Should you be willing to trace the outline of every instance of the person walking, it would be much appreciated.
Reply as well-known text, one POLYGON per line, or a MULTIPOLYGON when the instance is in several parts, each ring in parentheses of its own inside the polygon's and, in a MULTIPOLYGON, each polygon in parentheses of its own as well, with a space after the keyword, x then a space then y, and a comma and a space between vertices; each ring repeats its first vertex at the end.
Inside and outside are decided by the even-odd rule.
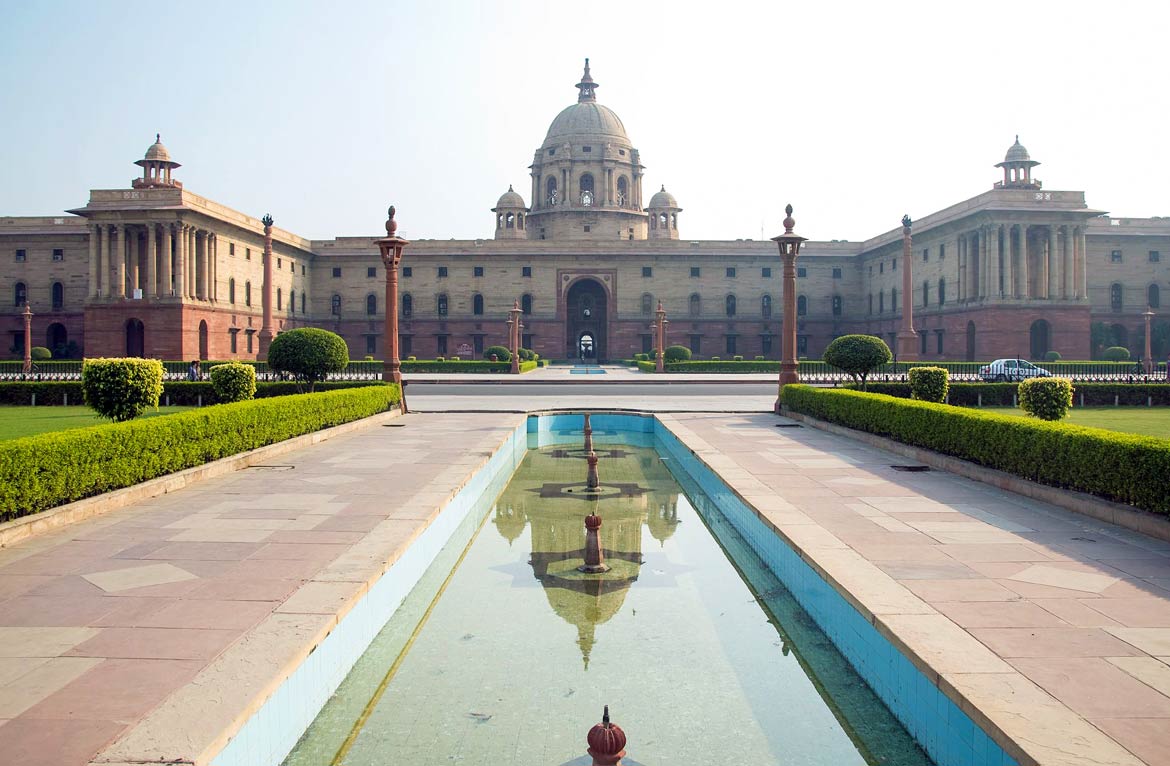
POLYGON ((188 381, 198 381, 201 377, 199 360, 192 360, 190 363, 187 375, 188 381))

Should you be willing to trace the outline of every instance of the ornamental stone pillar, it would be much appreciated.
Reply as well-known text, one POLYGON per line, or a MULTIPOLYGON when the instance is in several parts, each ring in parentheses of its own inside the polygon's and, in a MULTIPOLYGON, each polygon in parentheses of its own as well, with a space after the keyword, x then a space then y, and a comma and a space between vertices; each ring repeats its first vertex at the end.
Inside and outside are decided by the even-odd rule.
POLYGON ((112 252, 115 271, 114 282, 114 297, 124 299, 126 295, 126 284, 127 276, 125 230, 124 223, 110 226, 113 240, 112 252))
POLYGON ((1062 264, 1061 273, 1061 297, 1066 300, 1073 298, 1073 292, 1072 237, 1072 227, 1067 225, 1062 227, 1063 231, 1061 253, 1062 264))
POLYGON ((126 227, 125 237, 128 243, 129 257, 130 294, 132 298, 135 295, 137 290, 141 289, 140 273, 140 260, 141 256, 137 225, 132 229, 126 227))
POLYGON ((160 295, 166 297, 174 295, 172 280, 172 247, 171 224, 162 224, 161 239, 160 274, 161 285, 160 290, 160 295))
POLYGON ((1046 270, 1044 278, 1044 282, 1046 291, 1043 297, 1047 299, 1054 299, 1059 298, 1059 267, 1056 226, 1050 224, 1047 228, 1047 248, 1044 261, 1046 270))
POLYGON ((1088 299, 1087 284, 1087 248, 1085 228, 1078 226, 1076 229, 1076 244, 1079 251, 1079 256, 1078 260, 1080 269, 1078 283, 1078 298, 1084 299, 1088 299))
POLYGON ((100 238, 100 227, 94 224, 87 225, 89 233, 88 241, 89 250, 88 296, 92 299, 97 297, 99 293, 99 287, 98 276, 100 272, 99 263, 98 243, 100 238))
POLYGON ((1032 297, 1030 292, 1029 281, 1028 254, 1028 224, 1019 224, 1019 240, 1018 247, 1019 253, 1018 272, 1019 297, 1026 299, 1032 297))
POLYGON ((266 359, 271 342, 274 336, 273 329, 273 304, 272 297, 273 285, 272 230, 273 218, 267 213, 262 220, 264 227, 263 273, 262 298, 262 327, 259 333, 259 359, 266 359))
POLYGON ((155 298, 157 294, 158 274, 157 264, 158 254, 156 231, 154 222, 149 222, 146 228, 146 249, 147 253, 146 262, 147 275, 146 276, 145 297, 149 299, 155 298))
POLYGON ((175 258, 175 294, 182 300, 186 295, 187 269, 186 227, 182 222, 174 223, 175 258))
POLYGON ((905 215, 902 220, 903 247, 902 262, 902 291, 903 295, 902 306, 902 320, 900 329, 897 335, 898 356, 901 361, 916 361, 918 357, 919 338, 913 327, 913 279, 912 236, 911 232, 912 222, 909 216, 905 215))

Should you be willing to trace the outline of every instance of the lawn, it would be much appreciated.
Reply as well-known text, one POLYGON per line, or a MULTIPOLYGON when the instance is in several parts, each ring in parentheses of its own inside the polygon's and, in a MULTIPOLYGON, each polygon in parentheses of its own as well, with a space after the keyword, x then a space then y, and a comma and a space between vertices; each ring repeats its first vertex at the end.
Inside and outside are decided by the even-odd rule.
MULTIPOLYGON (((1107 407, 1095 407, 1073 408, 1062 422, 1085 426, 1170 439, 1170 407, 1107 407)), ((1008 407, 985 407, 979 410, 1028 417, 1021 409, 1008 407)))
MULTIPOLYGON (((90 408, 83 406, 2 406, 0 410, 0 440, 7 440, 44 433, 91 426, 111 422, 98 417, 90 408)), ((146 411, 140 418, 156 417, 186 410, 192 408, 181 406, 171 406, 146 411)))

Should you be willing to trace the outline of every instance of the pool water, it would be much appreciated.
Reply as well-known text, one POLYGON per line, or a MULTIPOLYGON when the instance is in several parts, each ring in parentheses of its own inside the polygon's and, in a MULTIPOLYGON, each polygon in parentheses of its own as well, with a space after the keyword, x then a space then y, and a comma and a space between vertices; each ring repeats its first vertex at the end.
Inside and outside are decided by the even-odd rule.
POLYGON ((315 764, 587 764, 585 736, 605 705, 628 736, 626 764, 722 763, 926 766, 930 761, 777 579, 695 485, 679 486, 649 433, 594 434, 602 490, 594 497, 585 492, 586 465, 579 432, 556 434, 553 445, 530 450, 500 496, 485 514, 470 516, 389 622, 287 759, 288 766, 315 764), (602 516, 601 541, 611 571, 600 575, 583 575, 584 517, 592 511, 602 516))

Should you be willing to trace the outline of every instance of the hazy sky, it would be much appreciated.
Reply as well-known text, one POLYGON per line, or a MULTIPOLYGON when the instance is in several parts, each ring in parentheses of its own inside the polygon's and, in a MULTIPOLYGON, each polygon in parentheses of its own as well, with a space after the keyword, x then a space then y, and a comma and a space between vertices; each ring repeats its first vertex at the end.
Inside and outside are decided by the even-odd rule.
POLYGON ((89 189, 127 188, 144 151, 160 131, 187 189, 252 215, 272 212, 279 226, 311 238, 378 234, 388 203, 399 207, 400 233, 409 238, 491 237, 495 202, 511 183, 531 204, 528 167, 555 114, 575 100, 584 57, 590 57, 599 100, 620 115, 646 166, 645 199, 663 183, 681 202, 680 231, 685 239, 759 238, 780 233, 785 203, 795 204, 798 233, 816 239, 864 239, 896 227, 904 212, 916 218, 990 189, 1015 134, 1041 164, 1034 172, 1047 188, 1086 190, 1089 205, 1122 216, 1170 215, 1167 2, 929 2, 925 3, 741 2, 374 2, 165 2, 0 0, 0 215, 45 215, 85 204, 89 189))

